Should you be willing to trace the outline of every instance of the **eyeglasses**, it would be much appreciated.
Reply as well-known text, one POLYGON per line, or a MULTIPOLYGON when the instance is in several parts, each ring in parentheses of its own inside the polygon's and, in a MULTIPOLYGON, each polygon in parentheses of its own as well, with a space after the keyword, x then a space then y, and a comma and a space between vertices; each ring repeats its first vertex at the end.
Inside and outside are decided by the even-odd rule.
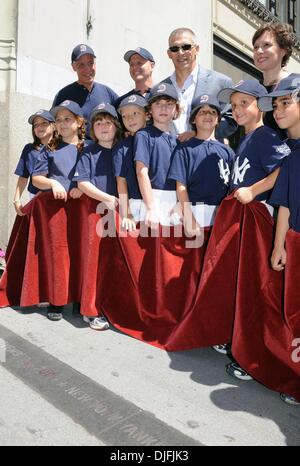
POLYGON ((180 50, 185 51, 190 51, 196 45, 192 44, 184 44, 180 46, 170 46, 169 49, 171 52, 176 53, 180 50))

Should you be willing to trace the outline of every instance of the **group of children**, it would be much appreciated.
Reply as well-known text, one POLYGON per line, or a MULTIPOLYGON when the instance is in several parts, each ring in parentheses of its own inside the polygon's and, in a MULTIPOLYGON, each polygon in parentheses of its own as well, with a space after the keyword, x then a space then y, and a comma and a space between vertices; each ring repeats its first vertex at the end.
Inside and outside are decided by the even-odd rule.
MULTIPOLYGON (((100 103, 90 114, 91 135, 92 141, 85 139, 84 121, 81 108, 74 102, 66 101, 48 111, 40 110, 28 119, 32 127, 34 142, 24 147, 16 172, 19 177, 13 203, 18 215, 23 215, 21 197, 29 178, 28 190, 33 196, 40 190, 52 190, 54 198, 67 201, 68 195, 75 199, 83 194, 106 204, 109 209, 118 209, 122 220, 122 228, 130 232, 135 230, 138 222, 144 222, 147 227, 154 229, 161 225, 173 226, 183 224, 185 235, 190 238, 203 235, 203 228, 213 225, 216 215, 222 217, 222 201, 230 192, 239 203, 248 204, 254 200, 262 202, 272 216, 274 206, 280 206, 278 214, 275 240, 270 265, 280 272, 290 260, 285 248, 285 240, 290 228, 300 235, 300 195, 297 186, 300 174, 299 150, 300 144, 300 87, 298 79, 283 79, 273 93, 266 95, 266 89, 256 80, 244 80, 233 88, 223 89, 218 96, 203 95, 193 101, 190 119, 196 135, 184 143, 180 143, 171 131, 172 121, 177 118, 180 111, 177 93, 174 87, 164 82, 152 88, 147 101, 140 95, 132 94, 121 101, 117 110, 109 103, 100 103), (215 139, 215 131, 221 118, 220 103, 231 103, 233 118, 245 131, 236 153, 226 144, 215 139), (262 124, 264 111, 271 111, 279 128, 287 131, 288 141, 283 143, 276 131, 262 124), (122 128, 120 118, 125 128, 125 134, 122 139, 122 128)), ((84 320, 92 329, 103 330, 110 327, 104 315, 93 318, 83 315, 84 320)), ((231 375, 247 380, 247 372, 235 360, 226 369, 231 375)), ((63 307, 50 304, 47 317, 51 320, 61 320, 63 307)), ((300 404, 295 397, 283 394, 281 398, 292 404, 300 404)), ((215 348, 221 352, 228 352, 228 342, 221 342, 215 348)), ((300 301, 297 302, 294 319, 300 321, 300 301)), ((214 290, 221 296, 223 290, 214 290)), ((291 252, 299 255, 299 249, 291 252)), ((255 244, 249 244, 250 248, 255 248, 255 244)))

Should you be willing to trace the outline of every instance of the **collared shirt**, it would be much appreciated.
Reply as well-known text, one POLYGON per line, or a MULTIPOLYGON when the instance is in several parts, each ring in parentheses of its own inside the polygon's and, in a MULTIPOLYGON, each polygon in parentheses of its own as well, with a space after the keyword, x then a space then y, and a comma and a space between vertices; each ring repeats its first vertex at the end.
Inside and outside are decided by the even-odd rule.
POLYGON ((275 205, 284 206, 290 210, 289 223, 290 228, 291 228, 300 234, 300 194, 299 190, 300 168, 300 139, 297 140, 289 139, 285 141, 291 149, 291 154, 285 159, 278 177, 271 197, 269 203, 275 205))
MULTIPOLYGON (((266 126, 262 126, 245 135, 241 141, 236 151, 236 158, 233 170, 230 191, 243 187, 248 187, 265 178, 277 168, 281 166, 285 157, 289 156, 290 150, 287 144, 281 141, 276 131, 266 126)), ((267 191, 257 196, 255 200, 264 201, 268 201, 271 191, 267 191)))
POLYGON ((191 106, 196 87, 198 74, 198 67, 196 66, 193 71, 188 77, 185 81, 182 88, 178 86, 176 79, 176 73, 174 72, 171 77, 172 83, 176 89, 178 94, 181 108, 181 113, 179 117, 173 122, 177 134, 183 133, 189 129, 189 118, 191 111, 191 106))

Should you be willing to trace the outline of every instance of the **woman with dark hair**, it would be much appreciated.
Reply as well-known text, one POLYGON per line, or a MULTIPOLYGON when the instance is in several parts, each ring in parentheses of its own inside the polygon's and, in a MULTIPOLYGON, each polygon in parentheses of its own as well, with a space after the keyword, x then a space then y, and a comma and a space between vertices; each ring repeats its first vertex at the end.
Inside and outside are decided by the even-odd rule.
MULTIPOLYGON (((293 44, 292 29, 289 24, 281 23, 268 23, 261 26, 255 33, 252 39, 254 64, 263 75, 261 82, 266 88, 268 93, 272 92, 279 82, 290 75, 284 68, 287 64, 292 53, 293 44)), ((273 116, 273 112, 266 112, 264 119, 264 124, 276 130, 282 138, 286 138, 286 133, 278 128, 273 116)))

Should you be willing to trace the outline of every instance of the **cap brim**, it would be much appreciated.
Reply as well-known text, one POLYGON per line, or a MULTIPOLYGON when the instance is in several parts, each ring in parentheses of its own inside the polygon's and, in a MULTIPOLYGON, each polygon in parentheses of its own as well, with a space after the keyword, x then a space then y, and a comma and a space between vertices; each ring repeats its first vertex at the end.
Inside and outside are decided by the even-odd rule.
POLYGON ((96 57, 97 56, 93 53, 89 52, 84 52, 82 53, 78 56, 77 56, 76 60, 72 60, 72 64, 73 63, 79 60, 82 56, 86 55, 90 55, 94 57, 95 59, 96 57))
POLYGON ((225 103, 230 103, 230 98, 233 93, 237 91, 233 88, 224 88, 218 93, 217 98, 220 102, 225 103))
POLYGON ((118 117, 118 116, 113 114, 113 113, 106 109, 98 109, 100 110, 96 110, 90 114, 89 119, 90 123, 92 121, 94 117, 98 114, 105 113, 111 115, 112 117, 117 119, 118 117))
POLYGON ((273 111, 273 103, 272 103, 274 98, 283 96, 288 95, 286 96, 290 95, 295 91, 291 90, 283 90, 279 91, 275 91, 265 96, 260 97, 258 100, 258 105, 261 111, 267 112, 269 111, 273 111))

